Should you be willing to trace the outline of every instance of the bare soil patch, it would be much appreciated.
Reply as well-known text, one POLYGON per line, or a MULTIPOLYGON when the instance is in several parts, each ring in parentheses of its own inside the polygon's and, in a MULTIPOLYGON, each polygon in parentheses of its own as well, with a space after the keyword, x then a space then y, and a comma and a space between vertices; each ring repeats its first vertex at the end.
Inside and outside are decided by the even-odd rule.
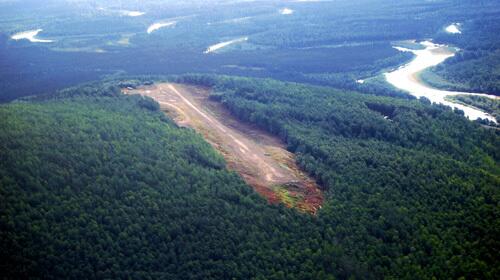
POLYGON ((239 173, 247 183, 253 187, 258 193, 267 198, 269 202, 274 203, 282 202, 289 207, 295 207, 303 211, 315 214, 323 202, 323 196, 317 184, 298 168, 293 154, 287 151, 279 139, 252 125, 240 121, 234 117, 219 103, 209 99, 210 89, 194 86, 169 83, 163 83, 134 89, 123 89, 124 94, 139 94, 151 97, 159 103, 161 110, 173 118, 178 125, 195 129, 214 147, 223 155, 228 164, 228 168, 239 173))

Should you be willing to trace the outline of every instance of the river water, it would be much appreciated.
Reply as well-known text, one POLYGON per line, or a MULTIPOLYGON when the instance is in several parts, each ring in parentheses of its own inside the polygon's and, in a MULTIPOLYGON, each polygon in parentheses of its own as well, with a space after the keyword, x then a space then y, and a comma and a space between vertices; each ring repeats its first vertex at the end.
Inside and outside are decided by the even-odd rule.
POLYGON ((427 97, 431 102, 440 103, 464 111, 464 115, 473 121, 478 118, 490 120, 497 123, 494 117, 478 109, 455 103, 445 100, 445 96, 460 95, 475 95, 493 98, 498 98, 497 96, 485 94, 451 91, 442 90, 430 87, 421 81, 418 76, 420 72, 430 67, 440 64, 448 58, 454 56, 456 50, 444 45, 435 44, 429 41, 419 43, 424 47, 424 49, 416 50, 399 47, 394 47, 401 51, 414 53, 415 57, 410 63, 402 66, 393 72, 385 73, 386 80, 395 87, 404 90, 417 97, 427 97))
POLYGON ((44 30, 40 29, 37 29, 35 30, 31 30, 17 33, 11 36, 11 39, 18 41, 19 40, 24 40, 24 39, 28 40, 33 43, 52 43, 53 41, 54 40, 39 39, 35 37, 44 30))

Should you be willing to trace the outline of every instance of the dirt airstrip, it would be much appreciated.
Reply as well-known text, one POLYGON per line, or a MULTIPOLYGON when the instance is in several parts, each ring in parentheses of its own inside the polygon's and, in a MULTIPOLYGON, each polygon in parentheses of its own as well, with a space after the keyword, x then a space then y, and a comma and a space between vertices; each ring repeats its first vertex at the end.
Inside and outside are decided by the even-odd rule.
POLYGON ((320 208, 324 197, 315 182, 299 169, 295 162, 294 155, 286 150, 283 144, 275 137, 251 125, 241 122, 234 117, 219 103, 209 99, 210 89, 195 86, 167 83, 163 83, 134 89, 123 89, 124 94, 139 94, 151 97, 159 103, 161 110, 170 116, 180 126, 192 128, 203 135, 205 139, 223 155, 228 164, 228 168, 237 172, 260 194, 273 203, 281 202, 290 207, 295 207, 305 212, 314 213, 320 208))

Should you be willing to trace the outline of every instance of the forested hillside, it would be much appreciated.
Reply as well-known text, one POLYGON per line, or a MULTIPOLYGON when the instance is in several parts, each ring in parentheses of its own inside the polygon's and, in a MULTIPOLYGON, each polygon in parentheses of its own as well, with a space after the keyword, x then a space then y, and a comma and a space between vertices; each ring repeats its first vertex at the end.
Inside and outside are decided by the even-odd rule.
POLYGON ((281 275, 303 275, 305 279, 317 277, 321 271, 303 261, 308 257, 306 249, 317 251, 317 247, 302 242, 312 240, 321 240, 319 232, 315 232, 316 220, 282 207, 271 207, 236 175, 225 170, 222 158, 193 131, 178 128, 160 113, 149 111, 151 103, 137 97, 78 98, 69 100, 53 100, 40 103, 19 103, 1 106, 0 113, 2 131, 0 135, 0 248, 2 277, 9 279, 29 278, 96 279, 112 278, 155 279, 222 279, 277 278, 281 275))
POLYGON ((334 234, 337 241, 362 265, 354 270, 368 269, 378 276, 388 275, 429 277, 458 277, 463 274, 481 278, 493 277, 498 268, 498 200, 500 172, 498 161, 500 156, 498 131, 488 131, 462 117, 460 113, 443 106, 429 106, 426 101, 410 101, 362 95, 325 88, 312 87, 291 83, 287 84, 270 80, 254 80, 242 78, 213 78, 205 76, 184 77, 184 81, 215 86, 214 98, 221 101, 237 116, 243 120, 254 123, 281 137, 298 157, 299 164, 318 179, 329 195, 319 217, 326 229, 334 234), (491 267, 490 273, 485 273, 485 267, 491 267))
POLYGON ((0 106, 0 240, 3 274, 9 277, 69 278, 264 279, 405 278, 409 279, 444 278, 469 278, 494 279, 499 273, 499 234, 500 137, 495 130, 487 130, 444 107, 431 106, 424 101, 396 99, 277 81, 227 77, 188 75, 175 80, 214 87, 212 99, 220 101, 242 120, 253 123, 282 138, 297 156, 299 164, 317 179, 327 193, 325 204, 315 217, 281 206, 269 205, 235 174, 226 171, 222 158, 192 130, 179 128, 158 110, 158 104, 138 96, 121 96, 115 82, 96 83, 67 90, 53 96, 0 106))

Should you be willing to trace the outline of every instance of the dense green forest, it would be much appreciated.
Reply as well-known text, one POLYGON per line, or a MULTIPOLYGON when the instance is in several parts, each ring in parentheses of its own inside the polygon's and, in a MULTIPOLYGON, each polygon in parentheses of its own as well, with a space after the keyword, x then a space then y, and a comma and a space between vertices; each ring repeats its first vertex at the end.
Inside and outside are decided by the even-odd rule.
POLYGON ((412 55, 391 48, 394 41, 435 39, 442 43, 455 45, 461 48, 468 62, 464 64, 451 62, 438 75, 452 82, 483 91, 498 88, 498 78, 490 73, 489 55, 481 55, 481 60, 469 60, 470 54, 491 53, 489 48, 497 49, 499 6, 496 0, 447 0, 433 1, 411 0, 400 1, 386 0, 286 1, 229 1, 221 0, 199 1, 163 1, 159 0, 125 1, 114 0, 70 1, 71 5, 61 5, 61 0, 13 0, 0 2, 0 34, 0 102, 6 102, 22 96, 47 93, 83 82, 124 74, 131 75, 164 75, 194 72, 270 78, 296 82, 305 82, 373 93, 403 96, 400 92, 393 92, 381 83, 369 86, 356 84, 356 80, 372 77, 408 61, 412 55), (26 40, 16 41, 10 38, 14 33, 39 28, 44 30, 39 36, 55 41, 49 44, 35 44, 26 40), (241 37, 249 37, 246 42, 229 46, 211 54, 203 53, 211 45, 241 37), (176 20, 175 26, 158 30, 148 35, 146 31, 152 23, 176 20), (443 28, 454 22, 460 22, 463 33, 458 35, 447 34, 443 28), (143 16, 129 17, 119 14, 123 9, 143 11, 143 16), (279 14, 285 6, 294 12, 288 15, 279 14), (481 45, 481 51, 476 51, 472 44, 481 45), (475 69, 487 67, 480 71, 475 69))
POLYGON ((497 268, 498 249, 498 223, 499 139, 495 132, 484 130, 444 106, 429 106, 423 102, 412 102, 340 92, 336 90, 281 83, 270 80, 256 80, 225 78, 212 81, 208 78, 195 76, 184 81, 213 85, 217 88, 214 97, 222 102, 239 118, 256 124, 281 137, 298 157, 301 166, 316 177, 330 196, 319 218, 333 231, 341 244, 356 256, 357 260, 371 268, 375 275, 390 275, 383 261, 397 271, 399 277, 415 275, 425 278, 434 275, 440 278, 452 275, 454 279, 467 270, 470 276, 487 271, 490 265, 492 274, 474 275, 481 278, 492 277, 497 268), (441 265, 448 266, 449 271, 440 270, 441 265))
POLYGON ((83 97, 34 103, 18 103, 0 106, 2 132, 0 136, 0 246, 2 279, 30 278, 99 279, 109 278, 156 279, 227 279, 234 277, 241 279, 258 278, 279 279, 288 274, 309 278, 322 277, 316 267, 307 262, 309 250, 319 251, 319 247, 304 243, 311 238, 321 242, 321 233, 313 230, 318 224, 314 219, 284 208, 270 206, 236 175, 225 170, 222 158, 200 136, 189 130, 179 128, 155 109, 153 101, 136 97, 83 97))
POLYGON ((441 34, 435 38, 439 41, 450 43, 460 48, 460 51, 453 57, 447 60, 443 63, 433 68, 432 72, 445 80, 444 82, 432 78, 425 81, 433 86, 451 90, 486 93, 500 95, 500 26, 498 23, 499 11, 492 9, 492 11, 483 15, 480 19, 472 20, 468 20, 461 24, 462 34, 456 35, 451 35, 441 34))
POLYGON ((326 202, 316 217, 277 205, 269 205, 235 174, 227 171, 223 159, 192 130, 178 127, 160 112, 155 101, 137 96, 121 96, 118 87, 137 83, 109 81, 78 86, 52 95, 0 106, 0 241, 3 273, 8 278, 38 278, 295 279, 467 278, 493 279, 500 273, 498 263, 500 248, 499 235, 500 137, 497 131, 484 129, 444 106, 429 105, 426 101, 397 99, 272 80, 186 74, 170 80, 214 87, 211 99, 220 101, 243 121, 253 123, 280 137, 296 155, 298 163, 317 179, 326 192, 326 202))
MULTIPOLYGON (((0 279, 440 279, 497 279, 500 271, 500 130, 466 120, 462 112, 415 97, 390 86, 381 75, 411 60, 412 54, 392 48, 405 40, 427 40, 460 48, 456 55, 421 75, 432 86, 452 90, 483 92, 500 95, 500 6, 497 0, 407 0, 265 1, 199 0, 179 1, 150 0, 138 1, 108 0, 76 1, 0 0, 0 103, 17 100, 0 106, 0 275, 0 279), (270 205, 235 173, 227 170, 225 160, 194 130, 179 127, 162 113, 154 99, 122 95, 120 88, 150 84, 154 81, 172 81, 212 87, 211 100, 220 102, 243 122, 251 123, 279 137, 296 157, 298 164, 318 181, 325 194, 324 206, 314 216, 279 205, 270 205), (54 40, 46 44, 11 39, 14 33, 43 28, 40 38, 54 40), (210 45, 248 36, 248 40, 208 54, 204 52, 210 45), (152 24, 169 21, 176 23, 148 34, 147 30, 152 24), (449 34, 444 28, 458 22, 461 34, 449 34), (124 16, 127 11, 145 12, 140 16, 124 16)), ((454 96, 454 100, 492 113, 498 119, 500 114, 499 103, 482 97, 454 96)))

